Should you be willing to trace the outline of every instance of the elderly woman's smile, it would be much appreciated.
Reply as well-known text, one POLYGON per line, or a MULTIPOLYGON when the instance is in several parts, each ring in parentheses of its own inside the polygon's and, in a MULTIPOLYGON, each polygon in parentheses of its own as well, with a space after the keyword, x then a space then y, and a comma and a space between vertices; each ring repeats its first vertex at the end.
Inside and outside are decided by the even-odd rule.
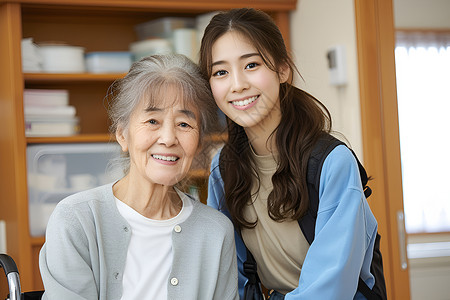
POLYGON ((170 162, 174 162, 180 158, 176 156, 166 155, 160 155, 154 154, 151 156, 157 160, 162 160, 162 161, 170 163, 170 162))

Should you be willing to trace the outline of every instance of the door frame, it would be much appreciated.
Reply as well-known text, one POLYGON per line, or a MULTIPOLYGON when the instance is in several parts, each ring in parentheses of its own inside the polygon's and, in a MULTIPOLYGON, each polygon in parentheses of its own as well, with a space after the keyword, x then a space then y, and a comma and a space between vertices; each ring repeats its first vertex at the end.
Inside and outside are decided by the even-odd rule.
POLYGON ((409 274, 406 252, 406 239, 404 223, 402 181, 399 134, 395 65, 395 32, 392 0, 354 0, 355 9, 360 93, 362 132, 364 163, 369 174, 374 179, 369 183, 375 193, 369 198, 369 203, 378 221, 378 229, 382 237, 381 243, 388 299, 410 299, 409 274))

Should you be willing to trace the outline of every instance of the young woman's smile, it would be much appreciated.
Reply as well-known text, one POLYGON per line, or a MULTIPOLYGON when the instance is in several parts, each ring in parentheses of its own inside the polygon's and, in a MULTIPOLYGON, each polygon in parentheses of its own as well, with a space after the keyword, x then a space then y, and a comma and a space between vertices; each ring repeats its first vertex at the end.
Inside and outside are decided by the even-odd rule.
POLYGON ((252 96, 254 97, 249 97, 247 98, 230 101, 231 103, 236 109, 243 110, 249 109, 251 107, 256 104, 257 99, 258 101, 259 96, 252 96))

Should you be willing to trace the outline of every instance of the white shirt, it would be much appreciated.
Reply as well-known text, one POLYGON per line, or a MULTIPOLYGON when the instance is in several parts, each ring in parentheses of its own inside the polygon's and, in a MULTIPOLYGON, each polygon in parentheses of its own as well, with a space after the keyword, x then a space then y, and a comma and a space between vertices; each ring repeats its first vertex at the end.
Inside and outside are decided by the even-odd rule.
POLYGON ((166 220, 155 220, 144 217, 136 211, 121 201, 116 198, 116 204, 120 213, 127 221, 130 225, 131 229, 131 239, 129 244, 122 283, 123 289, 122 300, 137 299, 167 299, 167 287, 173 259, 172 244, 172 233, 176 226, 186 220, 192 212, 193 207, 192 200, 184 194, 177 190, 177 192, 183 203, 182 209, 178 215, 173 218, 166 220))

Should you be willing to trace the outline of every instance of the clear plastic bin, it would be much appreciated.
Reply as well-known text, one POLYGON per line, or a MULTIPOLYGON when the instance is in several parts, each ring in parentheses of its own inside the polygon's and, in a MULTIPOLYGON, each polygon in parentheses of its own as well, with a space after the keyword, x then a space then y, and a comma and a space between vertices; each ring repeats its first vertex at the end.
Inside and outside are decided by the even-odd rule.
POLYGON ((48 144, 28 145, 27 151, 28 190, 29 202, 29 216, 30 232, 32 236, 40 236, 44 235, 48 220, 54 208, 59 201, 68 196, 77 192, 105 184, 121 178, 123 174, 121 169, 110 164, 111 160, 120 156, 120 149, 119 145, 112 143, 91 143, 87 144, 48 144))
POLYGON ((132 53, 123 51, 121 52, 90 52, 85 55, 86 67, 88 72, 97 73, 123 73, 128 72, 131 66, 133 60, 132 57, 132 53))

